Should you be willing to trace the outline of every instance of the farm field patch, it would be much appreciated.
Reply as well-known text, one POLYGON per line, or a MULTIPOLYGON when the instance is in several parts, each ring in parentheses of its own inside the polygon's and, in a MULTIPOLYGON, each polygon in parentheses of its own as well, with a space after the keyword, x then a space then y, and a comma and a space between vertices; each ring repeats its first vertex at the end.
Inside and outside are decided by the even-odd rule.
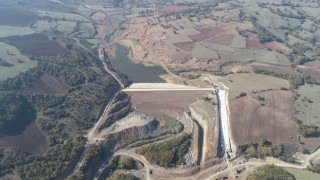
POLYGON ((294 111, 292 103, 293 93, 289 91, 275 90, 269 91, 249 95, 232 100, 230 104, 231 106, 231 126, 232 134, 236 144, 240 145, 252 142, 259 142, 263 139, 266 139, 276 144, 284 144, 294 146, 298 146, 297 136, 298 136, 296 125, 294 118, 294 111))
POLYGON ((17 75, 21 72, 24 72, 31 68, 36 66, 37 64, 36 62, 31 60, 27 57, 21 54, 18 49, 8 44, 7 44, 0 42, 0 82, 1 80, 5 80, 8 78, 13 77, 17 75))
POLYGON ((31 11, 15 6, 0 6, 0 25, 17 26, 28 26, 31 21, 34 20, 37 16, 36 14, 31 11))
POLYGON ((253 65, 253 67, 258 68, 256 69, 263 70, 273 72, 280 74, 298 74, 297 72, 292 69, 288 67, 277 66, 269 65, 253 65))
POLYGON ((217 44, 228 46, 232 44, 230 43, 232 43, 235 36, 236 35, 230 34, 221 34, 207 41, 214 43, 218 43, 217 44))
POLYGON ((19 36, 14 36, 3 38, 0 39, 0 40, 12 45, 16 47, 24 54, 30 55, 33 56, 46 56, 44 55, 50 56, 54 56, 60 54, 69 54, 70 52, 66 49, 64 48, 56 41, 49 39, 46 35, 42 34, 33 34, 29 35, 19 36))
POLYGON ((66 35, 72 33, 74 30, 76 26, 76 22, 68 21, 55 21, 47 22, 49 21, 40 20, 33 24, 32 27, 35 31, 40 32, 48 31, 51 29, 55 29, 60 32, 66 35))
POLYGON ((194 46, 194 42, 193 41, 190 41, 186 42, 174 43, 173 45, 180 49, 181 49, 185 51, 191 51, 194 46))
POLYGON ((270 76, 258 74, 246 73, 241 73, 243 74, 238 74, 230 75, 226 77, 221 80, 226 86, 230 88, 229 93, 229 99, 231 100, 237 97, 242 92, 246 93, 248 94, 253 92, 251 91, 258 91, 256 92, 267 90, 272 90, 270 89, 277 90, 282 88, 280 87, 289 88, 289 81, 283 79, 277 78, 270 76))
POLYGON ((51 18, 55 20, 70 21, 74 21, 87 22, 91 22, 88 19, 82 16, 77 14, 67 13, 58 12, 46 11, 37 11, 38 15, 42 17, 44 17, 51 18))
POLYGON ((0 26, 0 38, 5 37, 20 35, 23 36, 21 35, 25 35, 34 34, 35 32, 35 31, 28 27, 24 27, 10 26, 0 26))
POLYGON ((303 124, 309 125, 313 124, 319 127, 320 127, 320 116, 319 112, 320 102, 320 86, 318 85, 303 85, 305 86, 300 86, 297 91, 297 98, 294 102, 294 106, 296 111, 295 117, 299 120, 303 122, 303 124))

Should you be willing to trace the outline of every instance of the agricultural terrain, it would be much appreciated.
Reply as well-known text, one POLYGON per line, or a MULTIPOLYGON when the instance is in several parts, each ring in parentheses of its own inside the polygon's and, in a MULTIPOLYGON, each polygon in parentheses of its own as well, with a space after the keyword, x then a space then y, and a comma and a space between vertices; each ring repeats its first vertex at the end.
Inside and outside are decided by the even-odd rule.
POLYGON ((0 179, 172 179, 248 179, 258 176, 273 177, 284 176, 299 179, 319 179, 320 155, 320 53, 320 3, 316 0, 169 0, 138 0, 1 0, 0 5, 0 179))

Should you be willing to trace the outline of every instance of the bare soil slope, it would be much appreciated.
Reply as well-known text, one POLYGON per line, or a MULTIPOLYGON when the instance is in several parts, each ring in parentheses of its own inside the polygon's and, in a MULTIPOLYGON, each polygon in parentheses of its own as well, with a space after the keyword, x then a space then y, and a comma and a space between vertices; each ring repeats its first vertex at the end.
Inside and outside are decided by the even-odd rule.
POLYGON ((178 118, 182 116, 183 112, 188 111, 189 105, 197 100, 197 98, 202 96, 210 92, 202 91, 154 91, 150 92, 126 92, 131 98, 132 107, 135 108, 135 111, 146 113, 163 113, 168 115, 174 118, 178 118))

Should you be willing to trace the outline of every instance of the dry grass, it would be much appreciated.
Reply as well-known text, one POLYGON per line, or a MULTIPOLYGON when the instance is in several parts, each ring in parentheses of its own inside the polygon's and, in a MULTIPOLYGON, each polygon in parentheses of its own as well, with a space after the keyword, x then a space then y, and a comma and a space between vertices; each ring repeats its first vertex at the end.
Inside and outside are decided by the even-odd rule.
POLYGON ((237 97, 242 92, 248 93, 252 93, 252 91, 257 91, 272 90, 281 89, 281 87, 289 88, 289 81, 283 79, 277 78, 270 76, 258 74, 247 73, 244 73, 240 74, 236 74, 228 76, 223 79, 222 80, 223 83, 230 88, 229 95, 229 99, 233 99, 237 97))

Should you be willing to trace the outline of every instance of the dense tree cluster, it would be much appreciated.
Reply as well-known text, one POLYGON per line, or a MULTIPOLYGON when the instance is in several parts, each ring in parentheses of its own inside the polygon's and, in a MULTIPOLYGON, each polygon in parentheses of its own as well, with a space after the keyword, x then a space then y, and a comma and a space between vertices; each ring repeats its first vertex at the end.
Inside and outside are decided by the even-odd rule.
POLYGON ((70 139, 68 143, 58 145, 51 148, 47 151, 45 156, 34 156, 24 153, 19 150, 12 148, 10 148, 0 151, 0 175, 14 171, 22 179, 51 179, 59 175, 60 172, 64 170, 81 149, 83 145, 83 141, 78 138, 73 138, 75 139, 70 139))
POLYGON ((274 72, 255 68, 254 71, 255 73, 260 74, 268 75, 273 76, 275 77, 284 79, 289 80, 291 88, 293 89, 297 89, 299 85, 300 86, 306 84, 317 84, 316 80, 309 75, 299 74, 283 74, 274 72))
MULTIPOLYGON (((0 90, 9 91, 13 91, 13 93, 0 92, 0 112, 1 126, 5 126, 7 123, 12 121, 16 125, 21 124, 20 120, 22 115, 25 119, 30 111, 30 115, 41 114, 36 119, 37 124, 46 136, 50 146, 44 155, 30 155, 14 149, 7 149, 0 152, 0 176, 6 173, 15 173, 22 179, 51 179, 60 175, 70 164, 81 151, 84 145, 83 140, 79 138, 75 138, 75 134, 83 134, 96 122, 103 110, 103 106, 107 103, 116 91, 118 87, 112 77, 103 70, 100 60, 90 54, 82 49, 75 47, 71 47, 74 48, 71 55, 51 57, 41 57, 37 59, 38 66, 5 81, 0 82, 0 90), (43 94, 24 94, 22 88, 32 86, 33 82, 41 77, 45 73, 59 78, 70 87, 64 95, 58 96, 43 94), (21 95, 14 93, 15 89, 20 89, 21 95)), ((87 153, 91 156, 98 149, 92 148, 87 153)))
POLYGON ((25 122, 34 120, 35 118, 35 111, 32 106, 24 96, 16 94, 10 93, 4 93, 0 92, 0 133, 10 126, 16 126, 20 123, 25 124, 25 122))
POLYGON ((240 149, 236 152, 240 155, 244 155, 245 157, 252 158, 264 158, 268 156, 270 156, 278 158, 283 156, 284 154, 284 147, 280 145, 281 146, 276 145, 272 145, 272 143, 264 139, 259 143, 252 143, 244 145, 241 145, 237 148, 240 149))
POLYGON ((183 164, 184 162, 183 156, 187 153, 190 143, 190 136, 184 133, 183 133, 171 139, 166 141, 149 145, 144 146, 136 150, 137 153, 145 156, 148 161, 154 164, 156 164, 163 167, 174 167, 174 166, 183 164))
POLYGON ((320 131, 319 127, 318 127, 314 125, 309 125, 299 124, 298 126, 298 130, 299 134, 300 134, 304 137, 319 137, 320 135, 320 131))
POLYGON ((318 163, 314 163, 316 164, 311 163, 311 167, 308 167, 308 170, 312 171, 312 172, 320 174, 320 164, 318 163))

